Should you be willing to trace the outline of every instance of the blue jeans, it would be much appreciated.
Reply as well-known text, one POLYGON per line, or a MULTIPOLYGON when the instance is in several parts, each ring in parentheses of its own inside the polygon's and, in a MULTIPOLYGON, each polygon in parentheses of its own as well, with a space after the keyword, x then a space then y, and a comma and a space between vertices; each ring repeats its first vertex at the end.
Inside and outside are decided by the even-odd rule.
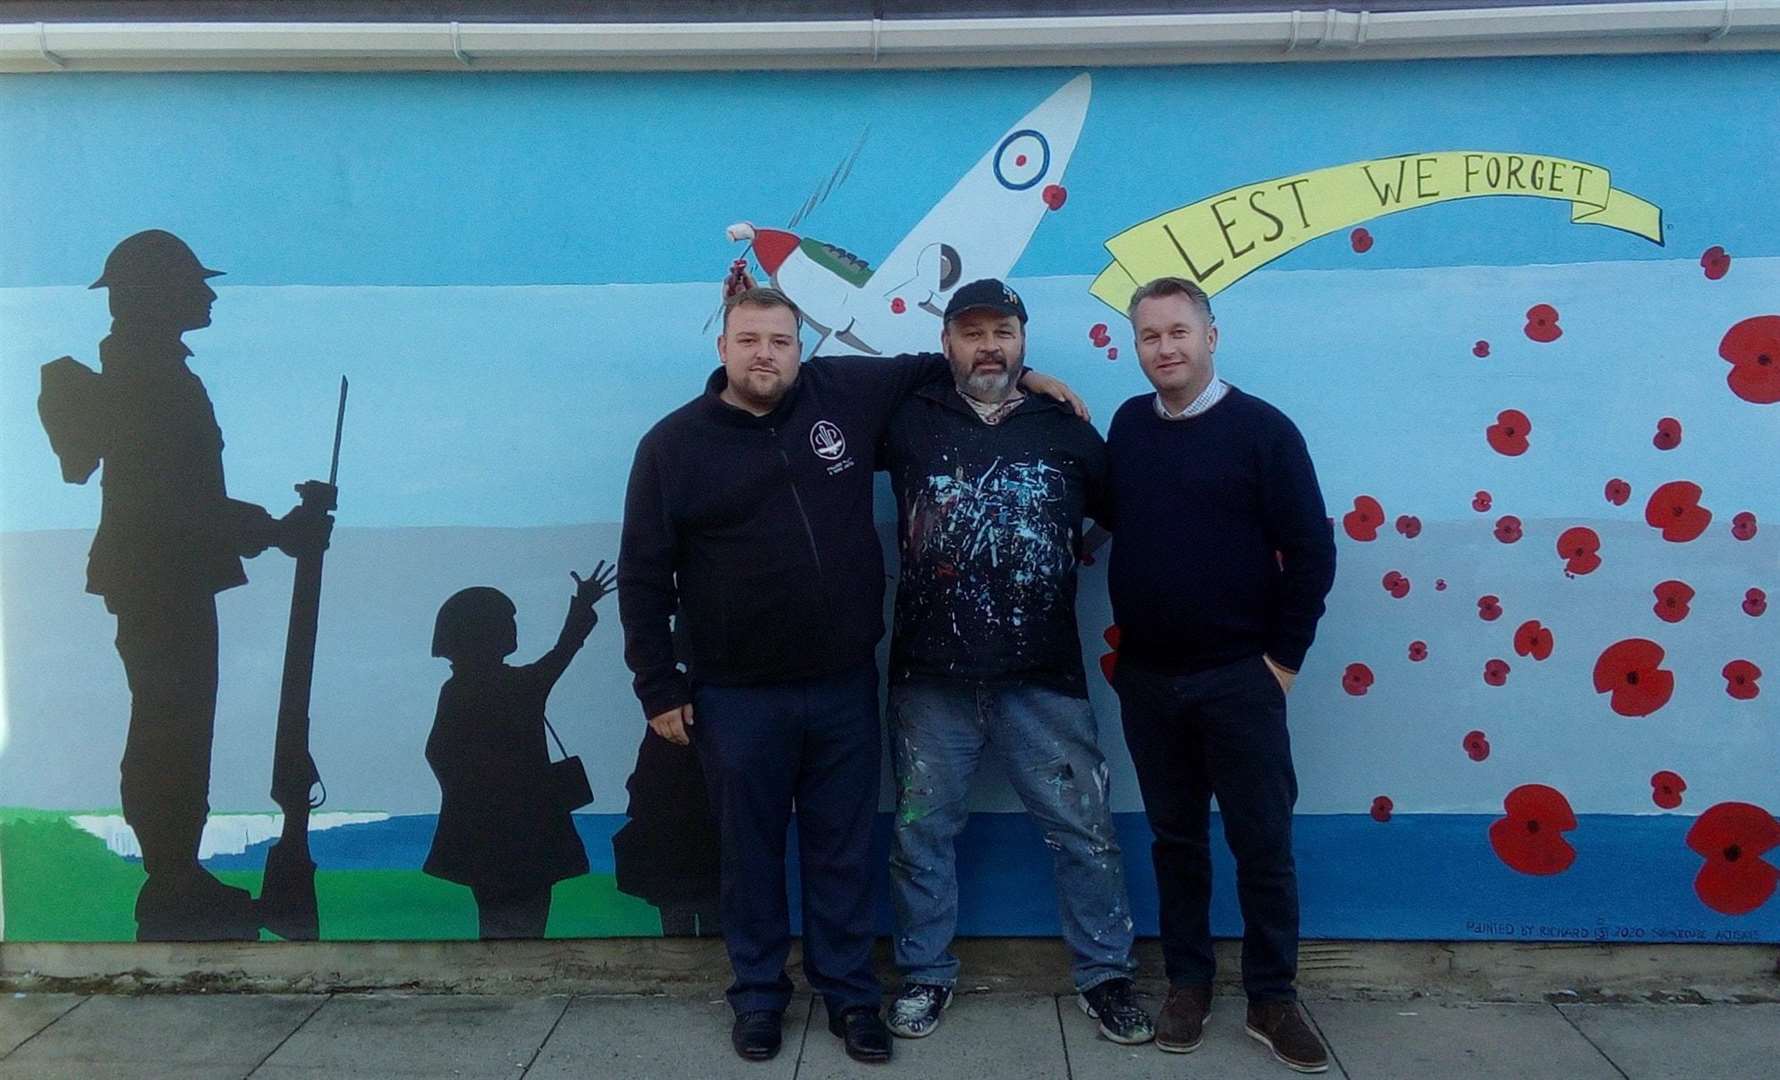
POLYGON ((690 730, 705 773, 721 836, 721 928, 735 977, 726 995, 736 1014, 762 1009, 784 1011, 794 990, 784 969, 790 946, 786 869, 787 830, 796 803, 803 909, 804 970, 812 988, 823 995, 831 1016, 853 1007, 878 1007, 882 995, 871 964, 876 893, 870 841, 877 805, 881 744, 876 666, 869 662, 847 672, 816 679, 752 686, 693 685, 694 724, 690 730))
POLYGON ((889 696, 891 749, 898 794, 890 872, 899 926, 894 948, 897 965, 909 981, 949 987, 956 985, 960 963, 949 951, 957 927, 958 893, 954 840, 967 821, 967 792, 986 745, 999 754, 1017 794, 1041 828, 1053 858, 1063 937, 1071 952, 1073 984, 1081 991, 1134 972, 1133 930, 1119 846, 1110 816, 1108 770, 1096 741, 1096 725, 1089 702, 1042 686, 986 684, 948 679, 913 679, 892 686, 889 696))

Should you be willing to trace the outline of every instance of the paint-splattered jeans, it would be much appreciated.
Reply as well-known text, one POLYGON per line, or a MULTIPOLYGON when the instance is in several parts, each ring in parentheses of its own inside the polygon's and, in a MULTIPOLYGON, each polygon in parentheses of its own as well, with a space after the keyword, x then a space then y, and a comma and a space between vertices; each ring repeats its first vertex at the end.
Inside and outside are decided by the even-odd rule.
POLYGON ((1089 702, 1042 686, 983 684, 961 680, 915 679, 892 685, 889 699, 892 758, 898 792, 890 870, 898 923, 894 956, 907 980, 949 987, 956 985, 960 962, 949 952, 959 913, 954 841, 967 820, 967 790, 986 746, 997 752, 1024 806, 1039 824, 1053 857, 1063 936, 1072 953, 1072 981, 1079 991, 1134 972, 1133 932, 1120 849, 1110 815, 1107 766, 1097 744, 1095 721, 1089 702))

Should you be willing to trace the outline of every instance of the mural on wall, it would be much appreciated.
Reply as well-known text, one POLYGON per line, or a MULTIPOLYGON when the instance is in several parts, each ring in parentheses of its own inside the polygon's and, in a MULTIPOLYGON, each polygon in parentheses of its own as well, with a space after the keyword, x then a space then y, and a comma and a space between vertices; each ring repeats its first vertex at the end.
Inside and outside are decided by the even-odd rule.
MULTIPOLYGON (((0 255, 0 933, 8 940, 501 937, 716 933, 715 831, 697 759, 644 727, 614 629, 597 625, 632 450, 653 420, 697 393, 714 361, 709 314, 734 245, 807 311, 811 351, 881 353, 934 348, 950 289, 981 276, 1010 279, 1030 309, 1029 362, 1082 391, 1100 421, 1145 389, 1121 310, 1134 284, 1163 273, 1195 278, 1216 298, 1220 375, 1291 414, 1312 449, 1341 550, 1336 590, 1292 698, 1306 936, 1779 942, 1780 720, 1762 677, 1780 664, 1766 599, 1780 583, 1774 462, 1780 455, 1780 210, 1737 179, 1776 171, 1775 58, 1751 55, 1067 71, 639 76, 96 76, 0 79, 0 195, 35 208, 0 255), (339 371, 353 376, 349 500, 314 480, 282 519, 238 496, 289 492, 291 463, 327 459, 339 371), (1649 130, 1636 105, 1657 98, 1691 109, 1686 129, 1649 130), (208 105, 226 95, 262 122, 226 141, 208 105), (449 132, 484 133, 468 159, 449 132), (105 171, 56 167, 104 153, 105 171)), ((979 782, 959 849, 961 933, 1056 934, 1048 855, 1004 781, 979 782)), ((1090 678, 1138 932, 1156 929, 1148 837, 1109 686, 1090 678)), ((1098 556, 1080 570, 1082 647, 1110 678, 1119 644, 1098 556)), ((1237 926, 1229 861, 1219 850, 1215 930, 1237 926)))

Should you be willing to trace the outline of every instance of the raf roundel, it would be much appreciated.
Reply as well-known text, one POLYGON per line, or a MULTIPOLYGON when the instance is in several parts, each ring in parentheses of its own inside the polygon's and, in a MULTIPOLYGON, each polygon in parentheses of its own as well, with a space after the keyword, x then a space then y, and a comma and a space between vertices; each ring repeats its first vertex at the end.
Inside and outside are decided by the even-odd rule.
POLYGON ((834 423, 826 420, 820 420, 811 428, 810 441, 812 449, 821 459, 832 461, 837 459, 846 453, 846 443, 843 433, 834 423))
POLYGON ((1011 133, 1004 139, 995 152, 993 162, 994 175, 999 183, 1009 190, 1020 191, 1029 189, 1040 183, 1049 171, 1051 154, 1048 142, 1041 133, 1033 129, 1023 129, 1011 133))

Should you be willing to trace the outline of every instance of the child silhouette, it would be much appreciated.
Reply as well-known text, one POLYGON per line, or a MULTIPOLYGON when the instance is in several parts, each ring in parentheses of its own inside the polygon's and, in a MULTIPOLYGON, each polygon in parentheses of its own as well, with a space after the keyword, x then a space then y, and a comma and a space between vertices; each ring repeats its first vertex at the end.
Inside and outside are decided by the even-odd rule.
POLYGON ((441 807, 433 843, 423 868, 425 873, 470 887, 477 905, 481 938, 539 938, 545 933, 553 883, 588 872, 589 864, 567 808, 557 800, 549 769, 545 706, 552 689, 599 619, 594 604, 612 589, 615 571, 602 561, 586 581, 570 571, 577 585, 557 644, 535 663, 514 668, 503 661, 517 649, 516 607, 506 595, 493 587, 468 587, 447 599, 437 614, 432 653, 451 661, 452 673, 443 686, 425 754, 442 790, 441 807))

